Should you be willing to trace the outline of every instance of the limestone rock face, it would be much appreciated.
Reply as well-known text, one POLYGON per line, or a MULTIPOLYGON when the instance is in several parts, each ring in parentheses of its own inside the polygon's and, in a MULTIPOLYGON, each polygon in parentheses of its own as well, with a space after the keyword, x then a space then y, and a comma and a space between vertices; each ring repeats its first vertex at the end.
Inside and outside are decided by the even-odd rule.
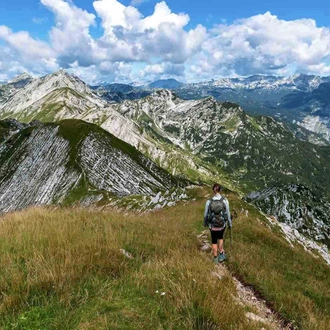
POLYGON ((289 186, 275 187, 258 192, 249 194, 247 198, 248 201, 253 203, 265 212, 270 215, 276 216, 277 220, 283 223, 289 224, 291 228, 296 229, 307 237, 311 237, 316 241, 324 243, 330 246, 330 204, 328 200, 322 197, 316 195, 306 187, 297 185, 287 185, 289 186))
POLYGON ((160 191, 164 191, 183 184, 155 164, 131 146, 113 136, 97 126, 76 120, 67 120, 56 124, 22 125, 14 121, 4 123, 6 130, 3 136, 4 141, 0 145, 0 212, 14 211, 33 205, 49 205, 77 201, 95 200, 92 196, 97 196, 98 202, 100 194, 105 198, 110 195, 123 196, 135 194, 150 195, 160 191))

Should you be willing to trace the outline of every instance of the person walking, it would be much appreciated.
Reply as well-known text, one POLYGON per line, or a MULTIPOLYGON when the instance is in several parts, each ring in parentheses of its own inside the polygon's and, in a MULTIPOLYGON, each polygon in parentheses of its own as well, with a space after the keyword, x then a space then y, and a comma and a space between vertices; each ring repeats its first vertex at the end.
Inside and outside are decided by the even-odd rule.
POLYGON ((229 206, 229 202, 225 197, 220 194, 222 187, 216 183, 212 188, 214 196, 206 202, 204 216, 204 227, 208 226, 210 230, 212 243, 213 259, 214 263, 223 262, 226 258, 224 247, 224 234, 228 221, 228 225, 231 230, 232 225, 232 221, 229 206))

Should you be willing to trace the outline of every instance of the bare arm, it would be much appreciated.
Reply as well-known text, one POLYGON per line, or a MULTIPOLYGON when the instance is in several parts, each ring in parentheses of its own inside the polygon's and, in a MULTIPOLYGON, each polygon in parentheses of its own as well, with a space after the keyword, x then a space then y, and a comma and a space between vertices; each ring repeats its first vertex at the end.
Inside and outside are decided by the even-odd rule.
POLYGON ((232 227, 232 221, 230 212, 229 203, 229 202, 226 198, 224 201, 226 207, 226 211, 228 219, 229 227, 232 227))

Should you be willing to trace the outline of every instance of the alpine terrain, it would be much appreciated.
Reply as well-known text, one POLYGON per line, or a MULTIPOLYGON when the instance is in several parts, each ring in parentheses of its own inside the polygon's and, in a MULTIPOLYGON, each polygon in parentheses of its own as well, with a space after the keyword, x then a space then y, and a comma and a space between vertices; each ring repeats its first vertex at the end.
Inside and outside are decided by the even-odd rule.
MULTIPOLYGON (((64 125, 57 123, 67 119, 81 120, 95 125, 108 132, 139 150, 142 154, 160 167, 184 180, 197 183, 219 180, 231 189, 248 196, 248 200, 269 213, 288 223, 302 233, 318 241, 329 244, 330 225, 328 215, 330 193, 329 188, 330 148, 326 141, 307 130, 301 129, 298 135, 296 128, 267 116, 253 116, 248 114, 238 104, 230 102, 219 102, 213 97, 191 100, 183 100, 170 90, 158 89, 144 98, 124 101, 120 103, 109 102, 78 78, 62 71, 44 77, 32 79, 29 83, 18 84, 14 93, 10 94, 8 85, 3 85, 4 95, 10 95, 2 99, 0 107, 0 119, 4 120, 15 119, 33 131, 33 124, 37 120, 49 125, 64 125)), ((291 92, 302 78, 292 81, 279 81, 273 77, 272 82, 291 92)), ((250 77, 250 88, 265 88, 266 83, 259 77, 250 77)), ((140 187, 127 192, 139 193, 155 191, 150 181, 146 187, 140 187)), ((317 84, 319 80, 305 78, 310 89, 317 84)), ((97 184, 93 181, 97 189, 111 190, 109 185, 97 184)), ((158 189, 169 189, 177 179, 169 179, 172 184, 165 184, 158 189)), ((88 139, 82 148, 91 148, 92 142, 88 139)), ((234 84, 246 84, 248 80, 238 80, 234 84)), ((9 158, 4 152, 3 163, 9 158)), ((157 173, 158 184, 162 181, 157 173)), ((187 85, 178 88, 181 92, 187 85)), ((7 174, 7 181, 12 176, 7 174)), ((21 80, 17 77, 16 84, 21 80)), ((31 143, 30 136, 27 143, 31 143)))
POLYGON ((330 330, 330 7, 319 1, 237 1, 147 0, 14 0, 0 3, 0 330, 330 330))
POLYGON ((249 112, 277 117, 290 123, 296 123, 300 126, 319 134, 329 141, 329 136, 330 128, 329 119, 330 115, 328 110, 329 104, 329 98, 328 100, 330 78, 302 74, 298 74, 287 78, 274 76, 265 76, 257 75, 245 78, 221 79, 203 83, 191 84, 186 85, 176 91, 181 97, 188 98, 199 98, 208 95, 213 96, 219 100, 231 100, 239 103, 249 112))
MULTIPOLYGON (((157 81, 146 85, 137 86, 121 85, 121 100, 126 99, 132 99, 131 94, 146 94, 158 88, 166 88, 170 89, 183 99, 199 99, 211 96, 220 101, 227 101, 238 103, 247 111, 252 114, 268 115, 282 120, 293 126, 298 133, 302 130, 306 129, 317 134, 329 142, 330 140, 330 123, 329 104, 330 78, 303 74, 298 74, 290 77, 270 76, 256 75, 244 78, 224 78, 198 83, 183 84, 178 82, 174 84, 162 84, 157 81), (125 89, 129 86, 130 92, 126 94, 125 89)), ((112 100, 119 100, 113 97, 112 100)), ((313 142, 317 141, 313 138, 313 142)))
POLYGON ((11 120, 0 121, 0 212, 5 212, 22 209, 32 205, 69 204, 78 203, 88 205, 94 202, 105 204, 119 196, 140 195, 148 196, 174 188, 184 187, 185 183, 173 177, 144 156, 134 148, 97 126, 78 120, 72 119, 54 123, 44 124, 40 122, 34 121, 29 124, 24 124, 11 120))

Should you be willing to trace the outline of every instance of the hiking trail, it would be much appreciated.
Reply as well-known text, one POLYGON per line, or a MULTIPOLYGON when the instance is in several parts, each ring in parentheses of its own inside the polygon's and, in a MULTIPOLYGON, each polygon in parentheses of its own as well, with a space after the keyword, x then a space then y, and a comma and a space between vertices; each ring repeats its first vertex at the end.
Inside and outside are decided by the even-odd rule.
MULTIPOLYGON (((240 281, 237 277, 232 274, 224 263, 220 263, 214 266, 214 270, 210 273, 220 281, 226 277, 230 277, 233 281, 236 287, 237 294, 233 297, 237 304, 245 307, 250 310, 250 311, 245 314, 247 318, 253 322, 259 322, 264 324, 269 328, 273 330, 289 330, 294 329, 291 324, 287 324, 276 312, 271 310, 267 305, 267 302, 259 297, 259 296, 255 291, 252 286, 247 285, 240 281)), ((209 253, 211 262, 211 254, 212 248, 210 244, 209 230, 205 230, 197 237, 200 243, 200 249, 205 253, 209 253)), ((264 330, 265 328, 260 329, 264 330)))

